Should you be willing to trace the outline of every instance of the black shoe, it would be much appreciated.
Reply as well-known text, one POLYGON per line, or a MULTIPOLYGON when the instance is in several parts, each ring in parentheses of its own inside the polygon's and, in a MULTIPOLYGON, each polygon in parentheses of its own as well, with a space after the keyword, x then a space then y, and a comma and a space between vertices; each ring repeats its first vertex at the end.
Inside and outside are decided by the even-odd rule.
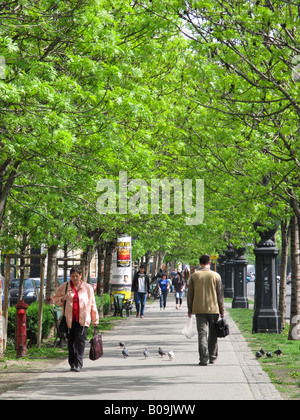
POLYGON ((199 366, 207 366, 207 363, 201 362, 199 362, 199 366))

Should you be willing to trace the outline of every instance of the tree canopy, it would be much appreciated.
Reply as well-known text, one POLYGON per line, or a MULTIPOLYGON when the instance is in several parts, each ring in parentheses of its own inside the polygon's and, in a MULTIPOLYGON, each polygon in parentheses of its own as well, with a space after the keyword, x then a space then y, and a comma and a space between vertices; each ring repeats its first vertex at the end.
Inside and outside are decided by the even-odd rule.
MULTIPOLYGON (((108 241, 125 231, 135 237, 135 257, 163 247, 167 257, 193 262, 200 252, 221 252, 229 241, 237 245, 251 243, 257 234, 253 226, 256 221, 266 224, 295 215, 300 219, 299 194, 299 81, 296 62, 299 51, 299 13, 297 3, 282 1, 267 2, 154 0, 130 2, 126 0, 109 1, 73 0, 68 2, 23 0, 2 2, 0 9, 0 54, 5 60, 5 78, 0 79, 0 228, 2 249, 20 246, 22 235, 29 235, 32 244, 55 244, 76 243, 84 249, 101 238, 108 241), (191 227, 185 223, 187 215, 184 208, 181 214, 176 214, 180 200, 177 195, 171 197, 170 214, 152 214, 149 202, 148 212, 134 214, 128 211, 102 214, 97 211, 98 183, 104 179, 111 179, 117 186, 121 172, 126 172, 128 181, 143 180, 150 186, 153 179, 178 180, 183 187, 185 180, 193 180, 194 204, 196 179, 204 179, 204 221, 191 227)), ((127 194, 131 197, 140 191, 137 187, 127 194)))

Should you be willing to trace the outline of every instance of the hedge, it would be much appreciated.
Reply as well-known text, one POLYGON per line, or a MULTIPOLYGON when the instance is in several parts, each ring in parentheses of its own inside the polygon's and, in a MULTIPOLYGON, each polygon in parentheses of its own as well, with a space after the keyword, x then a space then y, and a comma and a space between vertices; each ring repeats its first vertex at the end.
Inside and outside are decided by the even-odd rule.
MULTIPOLYGON (((37 343, 37 329, 38 319, 39 303, 35 302, 28 306, 26 313, 27 341, 28 348, 29 347, 37 343)), ((53 318, 49 305, 43 304, 42 332, 42 338, 46 338, 50 333, 51 329, 54 325, 53 318)), ((8 339, 15 341, 16 323, 17 310, 16 310, 15 306, 10 306, 8 313, 8 329, 7 333, 8 335, 8 339)))
MULTIPOLYGON (((35 302, 28 306, 26 313, 27 334, 28 346, 29 347, 37 343, 37 329, 38 317, 39 303, 35 302)), ((53 316, 50 310, 50 306, 43 303, 42 337, 42 339, 48 337, 54 324, 53 320, 53 316)), ((16 320, 16 316, 17 312, 15 306, 10 306, 8 313, 8 339, 11 341, 15 341, 16 320)), ((109 294, 103 294, 103 312, 105 316, 109 312, 110 304, 110 298, 109 294)), ((102 298, 95 295, 96 303, 98 310, 99 310, 102 302, 102 298)))

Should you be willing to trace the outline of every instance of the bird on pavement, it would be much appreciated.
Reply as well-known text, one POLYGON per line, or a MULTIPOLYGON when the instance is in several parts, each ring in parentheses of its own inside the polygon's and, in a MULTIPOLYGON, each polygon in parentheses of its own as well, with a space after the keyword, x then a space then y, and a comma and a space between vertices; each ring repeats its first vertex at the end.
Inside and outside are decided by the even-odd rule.
POLYGON ((125 343, 120 341, 119 344, 120 347, 125 347, 125 343))
POLYGON ((272 357, 272 353, 271 352, 267 352, 266 355, 267 357, 271 358, 272 357))
POLYGON ((282 354, 282 351, 279 347, 278 350, 274 351, 274 355, 275 353, 278 357, 279 356, 282 354))
POLYGON ((169 360, 172 360, 175 356, 174 352, 172 350, 168 352, 169 360))
POLYGON ((259 358, 263 356, 261 353, 262 352, 256 352, 256 357, 259 358))
POLYGON ((162 358, 164 354, 165 356, 166 354, 159 346, 158 353, 159 353, 162 358))
POLYGON ((124 357, 125 358, 129 356, 129 353, 125 346, 124 346, 122 350, 122 353, 124 357))
POLYGON ((145 360, 146 359, 149 357, 150 353, 148 349, 146 347, 143 353, 143 355, 145 356, 145 360))
POLYGON ((263 348, 261 348, 260 351, 261 354, 264 355, 265 355, 265 352, 263 348))

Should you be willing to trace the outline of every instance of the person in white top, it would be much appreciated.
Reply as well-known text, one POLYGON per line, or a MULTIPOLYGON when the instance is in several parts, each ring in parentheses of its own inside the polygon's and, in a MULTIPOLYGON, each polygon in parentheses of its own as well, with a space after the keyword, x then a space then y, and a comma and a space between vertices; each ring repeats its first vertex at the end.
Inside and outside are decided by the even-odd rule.
POLYGON ((144 311, 146 303, 147 296, 150 297, 150 282, 149 278, 145 272, 145 265, 141 264, 139 271, 135 275, 133 279, 132 286, 132 292, 134 292, 134 297, 136 309, 136 317, 144 318, 144 311))

